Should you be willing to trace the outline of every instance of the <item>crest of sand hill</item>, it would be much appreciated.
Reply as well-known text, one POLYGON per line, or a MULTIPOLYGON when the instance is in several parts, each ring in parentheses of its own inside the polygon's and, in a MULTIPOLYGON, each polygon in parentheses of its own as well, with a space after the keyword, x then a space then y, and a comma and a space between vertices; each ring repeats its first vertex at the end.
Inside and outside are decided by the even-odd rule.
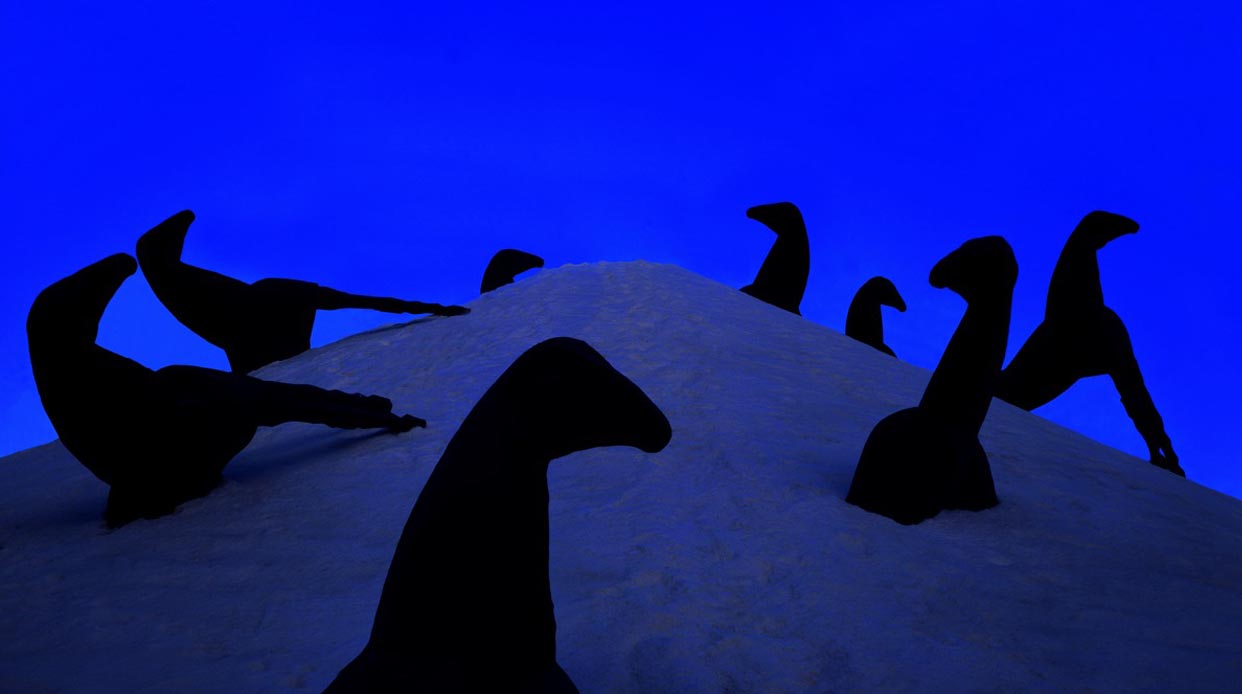
POLYGON ((20 673, 17 684, 105 691, 271 691, 293 686, 321 690, 365 643, 389 561, 407 515, 449 438, 477 399, 520 353, 543 339, 563 335, 585 339, 661 406, 675 431, 664 452, 600 448, 554 461, 549 469, 552 591, 556 607, 558 661, 583 692, 1232 691, 1242 672, 1242 504, 996 400, 981 433, 1001 504, 982 513, 951 511, 909 528, 843 502, 868 431, 886 414, 917 403, 930 373, 679 267, 631 261, 549 269, 475 299, 468 317, 418 320, 357 335, 261 370, 260 377, 389 396, 398 410, 427 418, 430 427, 395 437, 292 424, 265 431, 226 469, 224 486, 171 516, 103 533, 99 521, 106 490, 54 443, 4 460, 2 591, 3 672, 20 673))

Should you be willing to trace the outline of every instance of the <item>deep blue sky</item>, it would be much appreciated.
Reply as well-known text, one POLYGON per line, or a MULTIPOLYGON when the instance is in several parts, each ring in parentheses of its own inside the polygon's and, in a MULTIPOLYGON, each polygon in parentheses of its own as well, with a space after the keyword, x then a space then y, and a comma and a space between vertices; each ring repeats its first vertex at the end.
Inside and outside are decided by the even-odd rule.
MULTIPOLYGON (((851 294, 872 274, 889 275, 908 300, 910 312, 886 316, 887 342, 907 361, 933 368, 964 307, 960 298, 926 284, 931 264, 970 236, 1003 234, 1021 263, 1009 350, 1013 354, 1041 319, 1048 279, 1061 246, 1080 216, 1095 208, 1124 213, 1143 226, 1100 254, 1106 299, 1127 323, 1151 392, 1191 479, 1242 497, 1237 451, 1239 313, 1235 299, 1241 182, 1238 79, 1242 11, 1232 4, 1039 2, 851 3, 677 8, 674 4, 512 9, 405 3, 0 3, 2 290, 0 306, 0 454, 53 439, 30 376, 24 333, 25 312, 41 287, 109 253, 132 250, 138 234, 183 207, 199 214, 187 243, 186 260, 248 281, 271 275, 304 278, 349 291, 450 303, 470 300, 492 251, 510 245, 542 254, 550 264, 638 258, 675 263, 734 286, 749 283, 773 237, 743 213, 751 204, 790 199, 801 206, 810 228, 813 264, 803 311, 806 318, 841 330, 851 294)), ((167 316, 138 275, 126 284, 104 318, 100 343, 154 367, 178 362, 226 368, 225 358, 167 316)), ((1106 377, 1083 382, 1039 413, 1143 458, 1147 454, 1106 377)), ((394 319, 382 313, 320 313, 316 345, 394 319)))

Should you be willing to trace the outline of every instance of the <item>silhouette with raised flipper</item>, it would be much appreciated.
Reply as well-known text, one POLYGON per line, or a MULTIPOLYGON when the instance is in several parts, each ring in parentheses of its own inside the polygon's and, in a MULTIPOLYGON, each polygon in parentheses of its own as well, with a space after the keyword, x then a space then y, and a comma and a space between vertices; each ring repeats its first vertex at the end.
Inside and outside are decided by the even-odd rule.
POLYGON ((556 661, 556 627, 548 572, 549 544, 547 469, 552 459, 599 446, 629 446, 653 453, 664 449, 671 437, 671 427, 658 406, 584 341, 563 337, 542 342, 522 354, 481 397, 448 444, 415 503, 399 541, 383 587, 369 642, 327 688, 326 694, 353 692, 509 692, 563 694, 579 691, 556 661))
POLYGON ((871 277, 858 291, 851 302, 847 315, 845 331, 847 336, 871 346, 896 358, 895 352, 884 343, 882 306, 892 307, 901 312, 905 312, 907 307, 903 299, 891 281, 881 276, 871 277))
POLYGON ((1070 235, 1057 262, 1050 282, 1044 319, 1000 375, 996 397, 1028 411, 1046 404, 1062 394, 1079 379, 1106 374, 1112 379, 1125 409, 1148 447, 1152 464, 1181 476, 1185 476, 1140 371, 1127 330, 1119 316, 1105 305, 1096 253, 1115 238, 1138 231, 1139 225, 1128 217, 1096 210, 1085 216, 1070 235))
POLYGON ((140 517, 152 518, 171 513, 181 502, 204 495, 219 483, 224 466, 251 441, 258 427, 295 421, 324 424, 340 428, 384 428, 398 433, 426 423, 418 417, 393 415, 388 399, 320 389, 312 386, 269 382, 242 375, 191 366, 169 366, 155 371, 95 344, 99 323, 106 307, 123 282, 138 270, 134 258, 116 253, 48 286, 36 297, 26 322, 32 371, 44 409, 68 452, 111 488, 104 520, 113 528, 140 517))
POLYGON ((987 456, 977 436, 989 408, 1006 349, 1017 264, 1009 244, 998 235, 971 239, 937 263, 928 277, 933 287, 950 289, 964 298, 968 306, 917 406, 891 414, 874 427, 864 447, 845 501, 907 525, 918 523, 946 509, 984 510, 998 504, 987 456))
POLYGON ((493 256, 485 270, 482 280, 480 290, 481 294, 486 293, 505 285, 513 283, 516 275, 531 269, 544 267, 544 260, 539 256, 514 249, 502 249, 493 256))
POLYGON ((185 263, 181 259, 186 233, 196 216, 187 209, 172 216, 142 235, 137 244, 137 256, 144 275, 157 298, 184 325, 210 343, 224 350, 233 372, 247 373, 273 362, 289 358, 308 350, 317 310, 368 309, 391 313, 455 316, 470 312, 468 308, 380 297, 354 295, 300 280, 269 278, 249 283, 185 263))
POLYGON ((747 217, 760 222, 776 233, 777 237, 752 283, 741 288, 741 291, 765 302, 801 316, 800 303, 804 295, 810 268, 809 244, 803 218, 797 206, 789 202, 778 202, 751 207, 746 212, 747 217))

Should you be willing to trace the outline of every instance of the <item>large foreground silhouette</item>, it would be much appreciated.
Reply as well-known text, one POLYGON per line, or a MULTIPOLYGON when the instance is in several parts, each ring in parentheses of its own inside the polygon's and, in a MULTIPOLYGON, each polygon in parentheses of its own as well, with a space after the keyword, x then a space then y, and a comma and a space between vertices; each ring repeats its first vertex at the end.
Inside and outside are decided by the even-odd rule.
POLYGON ((548 573, 549 545, 547 467, 556 458, 598 446, 632 446, 651 453, 664 449, 671 437, 671 427, 657 405, 586 343, 568 338, 555 338, 536 345, 519 357, 480 399, 454 435, 421 492, 402 533, 383 588, 368 645, 338 676, 325 692, 450 692, 569 693, 579 691, 556 662, 556 627, 548 573))
POLYGON ((515 276, 525 271, 544 267, 544 260, 539 256, 515 249, 502 249, 493 256, 485 270, 481 283, 480 290, 481 295, 500 287, 514 282, 515 276))
POLYGON ((746 216, 762 223, 776 233, 777 237, 752 283, 741 288, 741 291, 770 304, 800 315, 800 303, 804 295, 810 268, 809 244, 804 220, 797 206, 789 202, 781 202, 754 206, 747 210, 746 216))
POLYGON ((930 380, 918 406, 897 412, 877 423, 865 443, 846 500, 869 511, 886 516, 903 524, 915 524, 947 509, 983 510, 998 504, 987 456, 977 436, 987 413, 1006 350, 1013 293, 1018 267, 1009 244, 997 235, 970 240, 940 261, 931 271, 929 280, 933 287, 950 289, 965 298, 968 307, 930 380))
POLYGON ((248 373, 267 364, 308 351, 316 311, 355 308, 407 314, 430 313, 447 317, 469 313, 467 308, 380 297, 353 295, 301 280, 270 278, 248 283, 208 270, 184 263, 181 259, 185 237, 195 217, 189 210, 177 213, 142 235, 137 244, 137 256, 144 275, 158 299, 184 325, 210 343, 224 350, 233 372, 248 373))
POLYGON ((905 312, 907 307, 903 299, 891 281, 881 275, 871 278, 860 287, 852 301, 848 310, 845 329, 846 335, 871 346, 896 358, 893 349, 884 343, 882 306, 892 307, 901 312, 905 312))
POLYGON ((1044 319, 1000 376, 996 396, 1026 410, 1035 409, 1055 399, 1081 378, 1107 374, 1113 381, 1126 411, 1149 448, 1151 464, 1184 476, 1162 420, 1144 383, 1128 333, 1120 317, 1104 304, 1097 254, 1106 244, 1120 236, 1137 232, 1139 225, 1126 217, 1096 210, 1085 216, 1070 235, 1057 262, 1050 282, 1044 319))
POLYGON ((207 493, 219 483, 224 466, 251 441, 258 427, 293 421, 316 423, 342 428, 386 428, 395 433, 426 424, 420 418, 393 415, 390 402, 382 397, 349 394, 309 386, 269 382, 242 375, 191 366, 171 366, 155 371, 95 344, 100 318, 120 285, 138 269, 133 257, 117 253, 47 287, 38 295, 28 315, 27 328, 31 365, 43 406, 66 449, 111 489, 105 519, 113 527, 140 517, 152 518, 172 512, 180 503, 207 493))

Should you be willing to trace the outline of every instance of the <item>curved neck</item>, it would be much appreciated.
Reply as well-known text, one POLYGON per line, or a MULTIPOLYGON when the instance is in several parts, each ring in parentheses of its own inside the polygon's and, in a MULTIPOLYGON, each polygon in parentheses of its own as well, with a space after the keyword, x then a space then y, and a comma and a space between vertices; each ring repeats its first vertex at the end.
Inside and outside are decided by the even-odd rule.
POLYGON ((1005 354, 1011 314, 1012 288, 985 298, 970 302, 960 322, 926 388, 918 407, 977 436, 987 414, 1005 354))
POLYGON ((1104 303, 1097 256, 1098 246, 1083 233, 1075 232, 1066 243, 1055 267, 1049 286, 1046 307, 1046 319, 1072 315, 1091 309, 1102 307, 1104 303))
POLYGON ((845 330, 847 336, 868 344, 876 346, 883 344, 883 319, 881 305, 877 300, 860 292, 851 302, 847 315, 845 330))
POLYGON ((551 663, 555 658, 555 630, 548 573, 548 494, 546 476, 550 458, 534 451, 527 435, 496 407, 481 413, 475 408, 453 437, 420 494, 403 530, 382 592, 371 636, 371 646, 396 649, 417 661, 419 652, 430 657, 467 639, 486 651, 533 653, 551 663))
POLYGON ((804 294, 810 268, 808 239, 805 228, 801 223, 793 223, 776 231, 777 237, 759 270, 751 286, 761 288, 764 300, 796 313, 804 294))

